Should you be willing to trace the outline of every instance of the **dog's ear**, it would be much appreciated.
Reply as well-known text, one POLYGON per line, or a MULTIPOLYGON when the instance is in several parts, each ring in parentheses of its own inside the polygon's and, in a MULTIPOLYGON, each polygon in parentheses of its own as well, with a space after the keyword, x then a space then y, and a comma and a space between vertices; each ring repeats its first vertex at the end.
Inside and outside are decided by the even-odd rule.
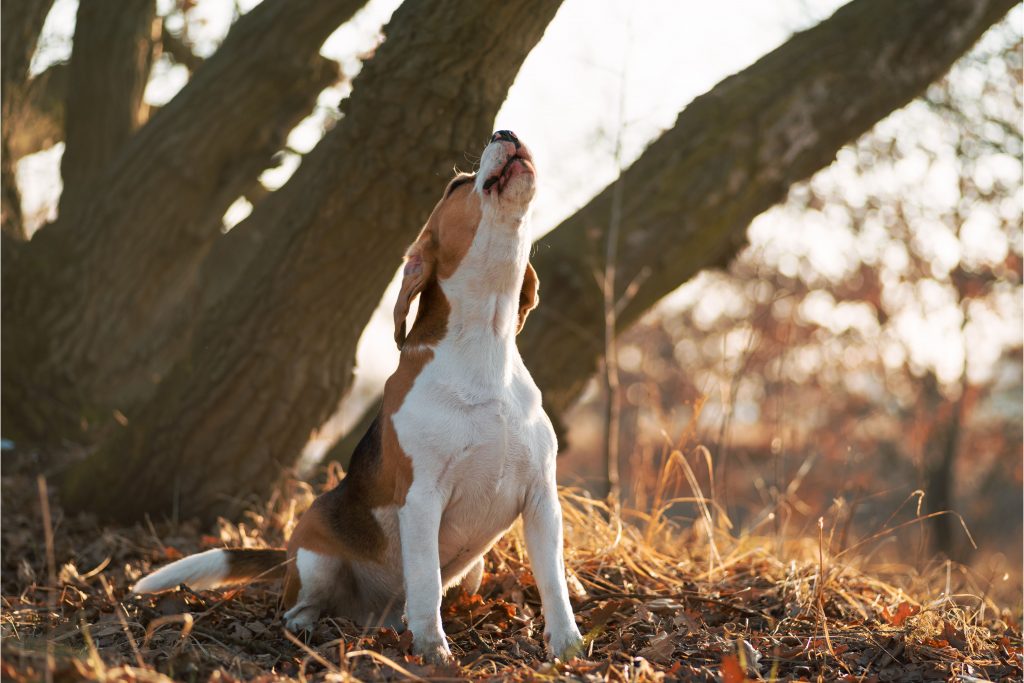
POLYGON ((529 312, 536 308, 539 302, 539 280, 535 270, 532 265, 528 262, 524 276, 519 298, 518 322, 516 334, 519 334, 522 330, 529 312))
POLYGON ((406 252, 402 283, 394 311, 394 337, 399 350, 403 346, 406 334, 406 321, 412 301, 425 287, 434 275, 436 260, 436 246, 432 231, 425 227, 417 239, 406 252))

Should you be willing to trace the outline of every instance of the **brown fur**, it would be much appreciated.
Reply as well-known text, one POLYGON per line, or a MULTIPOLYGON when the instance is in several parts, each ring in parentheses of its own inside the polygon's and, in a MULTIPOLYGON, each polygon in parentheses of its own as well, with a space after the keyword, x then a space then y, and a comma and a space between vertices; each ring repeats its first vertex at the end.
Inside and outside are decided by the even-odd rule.
MULTIPOLYGON (((400 349, 406 342, 405 323, 412 301, 417 295, 421 296, 420 308, 435 303, 447 309, 448 305, 436 284, 438 278, 444 279, 452 275, 471 246, 482 212, 479 196, 472 192, 471 183, 466 183, 445 194, 435 207, 415 242, 407 251, 402 284, 394 311, 395 339, 400 349), (438 291, 429 301, 423 292, 432 285, 438 291)), ((431 325, 440 312, 432 312, 429 317, 417 316, 416 325, 431 325)), ((465 176, 459 176, 448 185, 456 183, 465 176)), ((442 337, 429 335, 431 340, 438 340, 442 337)))
POLYGON ((539 280, 535 270, 531 264, 527 263, 524 279, 521 289, 519 298, 518 321, 516 332, 517 336, 522 330, 529 312, 536 308, 539 303, 539 280))
MULTIPOLYGON (((378 507, 403 504, 413 477, 411 461, 401 448, 391 418, 398 411, 417 376, 433 356, 432 347, 446 335, 450 307, 436 279, 452 274, 471 245, 481 214, 479 198, 465 185, 445 195, 435 208, 416 241, 408 250, 405 274, 395 310, 396 340, 403 349, 397 370, 386 382, 380 414, 355 449, 347 475, 336 488, 320 496, 302 517, 289 542, 288 556, 293 559, 300 548, 343 559, 346 567, 354 560, 380 560, 387 545, 387 540, 372 511, 378 507), (421 299, 415 323, 406 338, 405 319, 412 301, 417 295, 421 299)), ((286 575, 283 600, 286 608, 294 605, 302 585, 293 561, 286 575)))
POLYGON ((223 549, 228 563, 228 580, 232 581, 243 580, 267 580, 278 579, 285 575, 285 564, 287 560, 285 552, 280 549, 231 548, 223 549))
POLYGON ((452 276, 471 246, 482 216, 482 209, 480 197, 471 191, 471 184, 459 187, 436 207, 428 223, 428 229, 434 228, 439 244, 437 259, 437 276, 443 280, 452 276))

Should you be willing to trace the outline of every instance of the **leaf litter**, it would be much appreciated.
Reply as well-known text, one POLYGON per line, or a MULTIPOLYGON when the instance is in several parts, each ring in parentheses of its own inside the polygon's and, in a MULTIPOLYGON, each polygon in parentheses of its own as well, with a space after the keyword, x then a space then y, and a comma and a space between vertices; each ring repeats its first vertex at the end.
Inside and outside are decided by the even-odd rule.
MULTIPOLYGON (((586 648, 575 661, 551 663, 545 658, 541 604, 518 525, 488 555, 480 593, 446 595, 442 616, 456 662, 431 667, 411 653, 411 635, 388 629, 366 629, 344 619, 321 618, 312 632, 298 638, 283 630, 277 583, 257 584, 220 591, 193 592, 186 587, 158 596, 129 596, 128 586, 149 570, 184 555, 219 546, 280 547, 315 493, 309 484, 289 480, 264 504, 234 523, 221 519, 212 533, 193 522, 104 527, 89 515, 64 516, 52 491, 45 494, 52 512, 53 550, 46 551, 39 496, 27 475, 5 474, 3 479, 1 676, 10 681, 238 681, 472 680, 667 681, 999 681, 1022 680, 1020 605, 1008 610, 981 594, 932 594, 893 570, 858 567, 854 557, 829 557, 819 539, 790 540, 735 534, 705 505, 706 516, 688 527, 666 516, 669 506, 656 499, 653 513, 618 508, 577 489, 562 489, 570 594, 586 648), (56 568, 50 581, 48 561, 56 568)), ((337 472, 328 472, 328 487, 337 481, 337 472)))

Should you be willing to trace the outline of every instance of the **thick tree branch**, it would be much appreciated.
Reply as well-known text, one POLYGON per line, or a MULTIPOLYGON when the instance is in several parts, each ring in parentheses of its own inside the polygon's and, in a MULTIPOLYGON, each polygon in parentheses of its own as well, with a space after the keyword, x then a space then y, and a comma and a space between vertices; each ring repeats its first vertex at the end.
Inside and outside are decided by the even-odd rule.
POLYGON ((126 431, 73 474, 65 491, 72 503, 124 518, 169 511, 175 492, 182 508, 204 516, 233 507, 231 497, 264 490, 296 459, 310 433, 324 421, 350 384, 356 343, 408 244, 419 230, 454 164, 486 143, 495 116, 521 64, 559 6, 550 0, 512 0, 499 4, 446 0, 427 4, 407 2, 398 9, 386 30, 388 37, 354 82, 354 94, 343 104, 344 118, 306 158, 289 183, 266 199, 235 231, 263 237, 254 259, 200 326, 190 353, 161 386, 158 395, 131 419, 126 431), (177 472, 172 487, 157 470, 177 472), (111 491, 130 491, 133 495, 110 495, 111 491))
MULTIPOLYGON (((11 125, 10 150, 14 161, 48 148, 65 138, 65 110, 69 67, 67 63, 56 63, 37 76, 29 80, 25 86, 20 105, 14 113, 18 120, 11 125)), ((164 26, 160 34, 160 49, 169 54, 175 62, 182 64, 192 73, 204 60, 192 52, 191 48, 164 26)), ((151 115, 157 108, 150 106, 149 111, 151 115)))
MULTIPOLYGON (((362 5, 364 0, 268 0, 240 18, 218 51, 201 65, 187 85, 128 140, 97 182, 103 188, 75 210, 63 212, 56 223, 41 230, 31 243, 32 258, 22 262, 37 269, 3 274, 12 305, 4 307, 5 323, 17 324, 22 340, 32 347, 44 339, 51 345, 42 353, 22 348, 26 356, 42 356, 49 368, 24 366, 29 374, 60 376, 100 404, 117 405, 151 386, 160 374, 144 363, 160 352, 154 367, 165 367, 178 350, 175 329, 182 302, 195 291, 199 264, 220 232, 221 217, 228 206, 271 161, 292 126, 312 109, 319 91, 338 78, 337 66, 318 55, 323 40, 362 5), (148 341, 166 338, 170 346, 154 350, 148 341), (139 377, 140 366, 150 374, 139 377)), ((4 357, 18 358, 17 339, 9 339, 4 357)))
POLYGON ((192 48, 180 37, 168 29, 164 21, 161 33, 161 41, 162 50, 168 54, 175 62, 186 67, 189 72, 193 72, 203 63, 203 59, 192 51, 192 48))
POLYGON ((82 0, 78 8, 67 89, 65 148, 61 164, 63 187, 59 207, 60 213, 75 215, 96 195, 93 185, 102 175, 110 161, 147 116, 142 96, 149 78, 153 49, 155 6, 154 0, 82 0))
POLYGON ((0 15, 0 32, 2 36, 2 61, 0 65, 0 135, 2 146, 0 153, 0 187, 2 198, 0 205, 0 228, 5 236, 11 238, 10 244, 25 239, 19 194, 15 177, 15 162, 18 157, 13 155, 14 146, 11 140, 24 100, 29 68, 45 19, 53 4, 53 0, 7 0, 0 15))
MULTIPOLYGON (((691 103, 678 118, 674 127, 649 147, 618 181, 625 188, 618 270, 619 297, 630 282, 640 283, 618 317, 619 330, 626 328, 655 303, 704 268, 726 264, 746 241, 746 229, 753 218, 785 197, 790 186, 829 164, 839 148, 921 93, 1016 3, 1012 0, 855 0, 815 27, 797 35, 747 69, 731 77, 691 103)), ((602 358, 603 297, 592 275, 596 265, 589 235, 598 230, 602 243, 609 220, 614 183, 538 243, 533 262, 540 276, 543 303, 520 337, 520 346, 552 412, 561 413, 571 404, 602 358)))
POLYGON ((0 68, 3 87, 21 84, 27 80, 30 63, 35 52, 44 22, 53 4, 53 0, 6 0, 0 18, 0 29, 3 35, 2 48, 2 64, 0 68))
POLYGON ((21 100, 12 115, 16 118, 11 123, 9 144, 13 161, 46 149, 64 139, 65 131, 65 102, 69 69, 66 63, 56 63, 29 81, 23 89, 21 100))

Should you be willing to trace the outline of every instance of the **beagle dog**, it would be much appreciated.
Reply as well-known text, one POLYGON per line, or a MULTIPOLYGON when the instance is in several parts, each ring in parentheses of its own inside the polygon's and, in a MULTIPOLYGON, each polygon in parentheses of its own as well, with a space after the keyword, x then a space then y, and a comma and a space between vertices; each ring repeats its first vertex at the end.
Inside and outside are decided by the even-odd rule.
POLYGON ((195 589, 284 576, 285 626, 294 631, 311 628, 323 611, 362 623, 400 626, 402 605, 415 652, 436 663, 452 657, 439 616, 443 592, 454 585, 475 593, 481 581, 484 555, 522 514, 526 545, 543 604, 544 636, 551 655, 565 659, 581 651, 582 640, 571 609, 565 577, 561 513, 555 479, 556 438, 537 387, 522 360, 514 339, 538 301, 538 278, 528 259, 531 244, 526 215, 536 187, 535 167, 527 147, 509 130, 493 134, 476 174, 459 174, 449 182, 423 229, 406 254, 401 289, 394 310, 395 339, 402 352, 396 372, 386 381, 381 411, 354 451, 347 475, 337 487, 319 496, 297 524, 286 549, 215 549, 181 559, 143 578, 132 589, 134 593, 159 592, 185 583, 195 589), (417 295, 420 303, 414 324, 406 335, 406 318, 417 295))

